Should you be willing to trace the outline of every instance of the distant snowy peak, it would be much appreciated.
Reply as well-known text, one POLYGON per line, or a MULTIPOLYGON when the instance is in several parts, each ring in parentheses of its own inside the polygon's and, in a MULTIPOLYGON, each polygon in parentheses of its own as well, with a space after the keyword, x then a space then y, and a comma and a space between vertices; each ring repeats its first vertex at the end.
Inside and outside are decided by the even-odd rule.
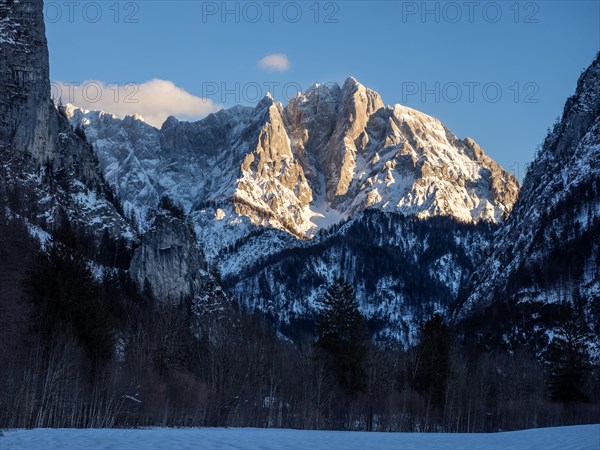
POLYGON ((386 107, 378 93, 363 86, 355 78, 348 78, 342 86, 318 84, 295 96, 285 107, 267 94, 254 108, 239 106, 212 114, 199 122, 189 123, 170 117, 159 130, 134 117, 121 120, 109 114, 82 111, 69 107, 67 112, 74 126, 81 126, 95 149, 108 182, 116 188, 126 208, 136 214, 143 226, 147 211, 155 207, 160 196, 168 194, 205 226, 211 226, 206 216, 216 217, 218 207, 219 222, 280 229, 300 237, 309 237, 321 228, 353 216, 370 207, 421 217, 451 216, 463 221, 502 221, 510 212, 518 194, 517 180, 491 160, 472 139, 460 140, 436 119, 401 105, 386 107))

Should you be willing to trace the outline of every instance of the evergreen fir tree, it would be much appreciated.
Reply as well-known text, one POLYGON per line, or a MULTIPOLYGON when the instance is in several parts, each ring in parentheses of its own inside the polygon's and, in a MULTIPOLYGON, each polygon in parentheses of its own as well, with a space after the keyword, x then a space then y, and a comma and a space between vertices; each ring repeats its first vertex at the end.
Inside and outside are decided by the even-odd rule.
POLYGON ((553 338, 548 348, 547 359, 549 367, 549 378, 547 383, 552 401, 568 404, 589 401, 584 389, 588 372, 590 368, 590 362, 588 344, 591 338, 588 328, 582 316, 574 312, 569 305, 563 315, 561 322, 555 330, 553 338))
POLYGON ((341 276, 328 288, 322 301, 322 311, 318 320, 318 336, 317 345, 327 356, 333 367, 340 385, 347 393, 355 393, 364 391, 366 382, 365 364, 367 353, 367 334, 363 318, 359 310, 354 288, 341 276))
POLYGON ((448 377, 450 372, 450 332, 441 315, 435 314, 430 320, 423 324, 420 331, 420 338, 417 350, 417 361, 414 374, 413 383, 415 390, 423 395, 429 396, 435 406, 443 406, 448 377))

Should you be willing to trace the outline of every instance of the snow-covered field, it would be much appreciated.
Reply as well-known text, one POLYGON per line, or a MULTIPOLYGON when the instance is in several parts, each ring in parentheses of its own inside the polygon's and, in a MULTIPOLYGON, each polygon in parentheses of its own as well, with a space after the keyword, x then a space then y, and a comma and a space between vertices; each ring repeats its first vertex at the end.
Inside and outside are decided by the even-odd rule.
POLYGON ((228 429, 216 428, 194 429, 165 429, 161 428, 137 430, 107 429, 43 429, 8 431, 0 441, 0 450, 100 450, 104 449, 177 450, 193 449, 214 450, 239 450, 246 449, 275 450, 307 450, 311 449, 336 450, 544 450, 600 450, 600 425, 579 426, 548 428, 512 432, 487 434, 380 433, 284 430, 278 429, 228 429))

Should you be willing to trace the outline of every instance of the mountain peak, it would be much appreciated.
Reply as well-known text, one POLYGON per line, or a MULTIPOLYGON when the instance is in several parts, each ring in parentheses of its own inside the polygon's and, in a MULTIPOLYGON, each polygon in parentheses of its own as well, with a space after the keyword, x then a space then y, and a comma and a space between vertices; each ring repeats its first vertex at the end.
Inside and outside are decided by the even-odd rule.
POLYGON ((161 129, 165 130, 163 129, 169 128, 175 126, 180 123, 178 119, 172 115, 171 115, 167 117, 167 118, 164 122, 161 128, 161 129))
POLYGON ((364 87, 355 77, 351 76, 345 79, 344 86, 349 86, 364 87))
POLYGON ((269 108, 276 103, 275 99, 274 98, 271 94, 270 92, 267 92, 263 98, 259 101, 255 108, 256 111, 260 111, 269 108))
POLYGON ((577 142, 583 135, 600 114, 600 52, 598 52, 594 60, 591 64, 579 77, 574 95, 566 101, 561 120, 556 126, 553 133, 549 134, 549 139, 555 141, 548 144, 554 154, 561 154, 566 150, 573 147, 573 142, 577 142), (572 127, 576 123, 580 125, 577 127, 572 127))
MULTIPOLYGON (((148 200, 167 193, 194 215, 196 206, 211 201, 229 204, 232 216, 245 217, 253 226, 278 228, 303 237, 310 237, 319 229, 361 213, 368 207, 419 217, 450 216, 466 222, 502 221, 512 207, 519 189, 514 178, 499 167, 470 139, 461 141, 436 119, 405 107, 386 108, 377 92, 367 88, 350 76, 341 88, 337 85, 316 84, 292 99, 284 106, 267 93, 253 109, 233 108, 212 114, 190 126, 178 127, 176 134, 169 128, 181 122, 170 116, 159 130, 145 129, 143 136, 138 128, 122 123, 122 132, 107 128, 113 138, 108 146, 107 135, 97 131, 105 125, 86 122, 85 129, 91 143, 104 138, 99 157, 101 161, 116 161, 129 154, 120 147, 130 148, 134 141, 139 174, 124 174, 119 182, 129 204, 148 209, 148 200), (165 167, 156 166, 157 155, 170 155, 165 160, 165 167), (144 190, 133 189, 126 176, 144 186, 144 190)), ((202 225, 209 231, 212 222, 202 225)))
POLYGON ((363 86, 357 79, 353 77, 348 77, 345 81, 341 89, 345 93, 363 92, 366 91, 375 92, 363 86))

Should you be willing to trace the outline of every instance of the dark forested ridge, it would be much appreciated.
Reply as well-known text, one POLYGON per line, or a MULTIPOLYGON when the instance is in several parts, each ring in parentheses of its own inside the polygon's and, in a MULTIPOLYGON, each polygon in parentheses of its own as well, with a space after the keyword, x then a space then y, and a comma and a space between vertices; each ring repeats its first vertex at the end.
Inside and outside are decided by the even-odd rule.
MULTIPOLYGON (((477 224, 461 223, 449 217, 437 217, 422 219, 367 209, 361 216, 323 232, 313 240, 273 253, 240 271, 224 277, 223 282, 229 293, 241 304, 251 309, 257 309, 271 317, 284 333, 292 332, 304 323, 312 323, 318 314, 318 303, 327 285, 339 276, 345 277, 355 288, 359 305, 377 338, 383 340, 392 339, 409 344, 415 337, 418 324, 432 315, 435 310, 448 312, 452 307, 460 286, 465 283, 485 254, 496 226, 483 222, 477 224)), ((233 253, 246 251, 242 246, 233 253)))

